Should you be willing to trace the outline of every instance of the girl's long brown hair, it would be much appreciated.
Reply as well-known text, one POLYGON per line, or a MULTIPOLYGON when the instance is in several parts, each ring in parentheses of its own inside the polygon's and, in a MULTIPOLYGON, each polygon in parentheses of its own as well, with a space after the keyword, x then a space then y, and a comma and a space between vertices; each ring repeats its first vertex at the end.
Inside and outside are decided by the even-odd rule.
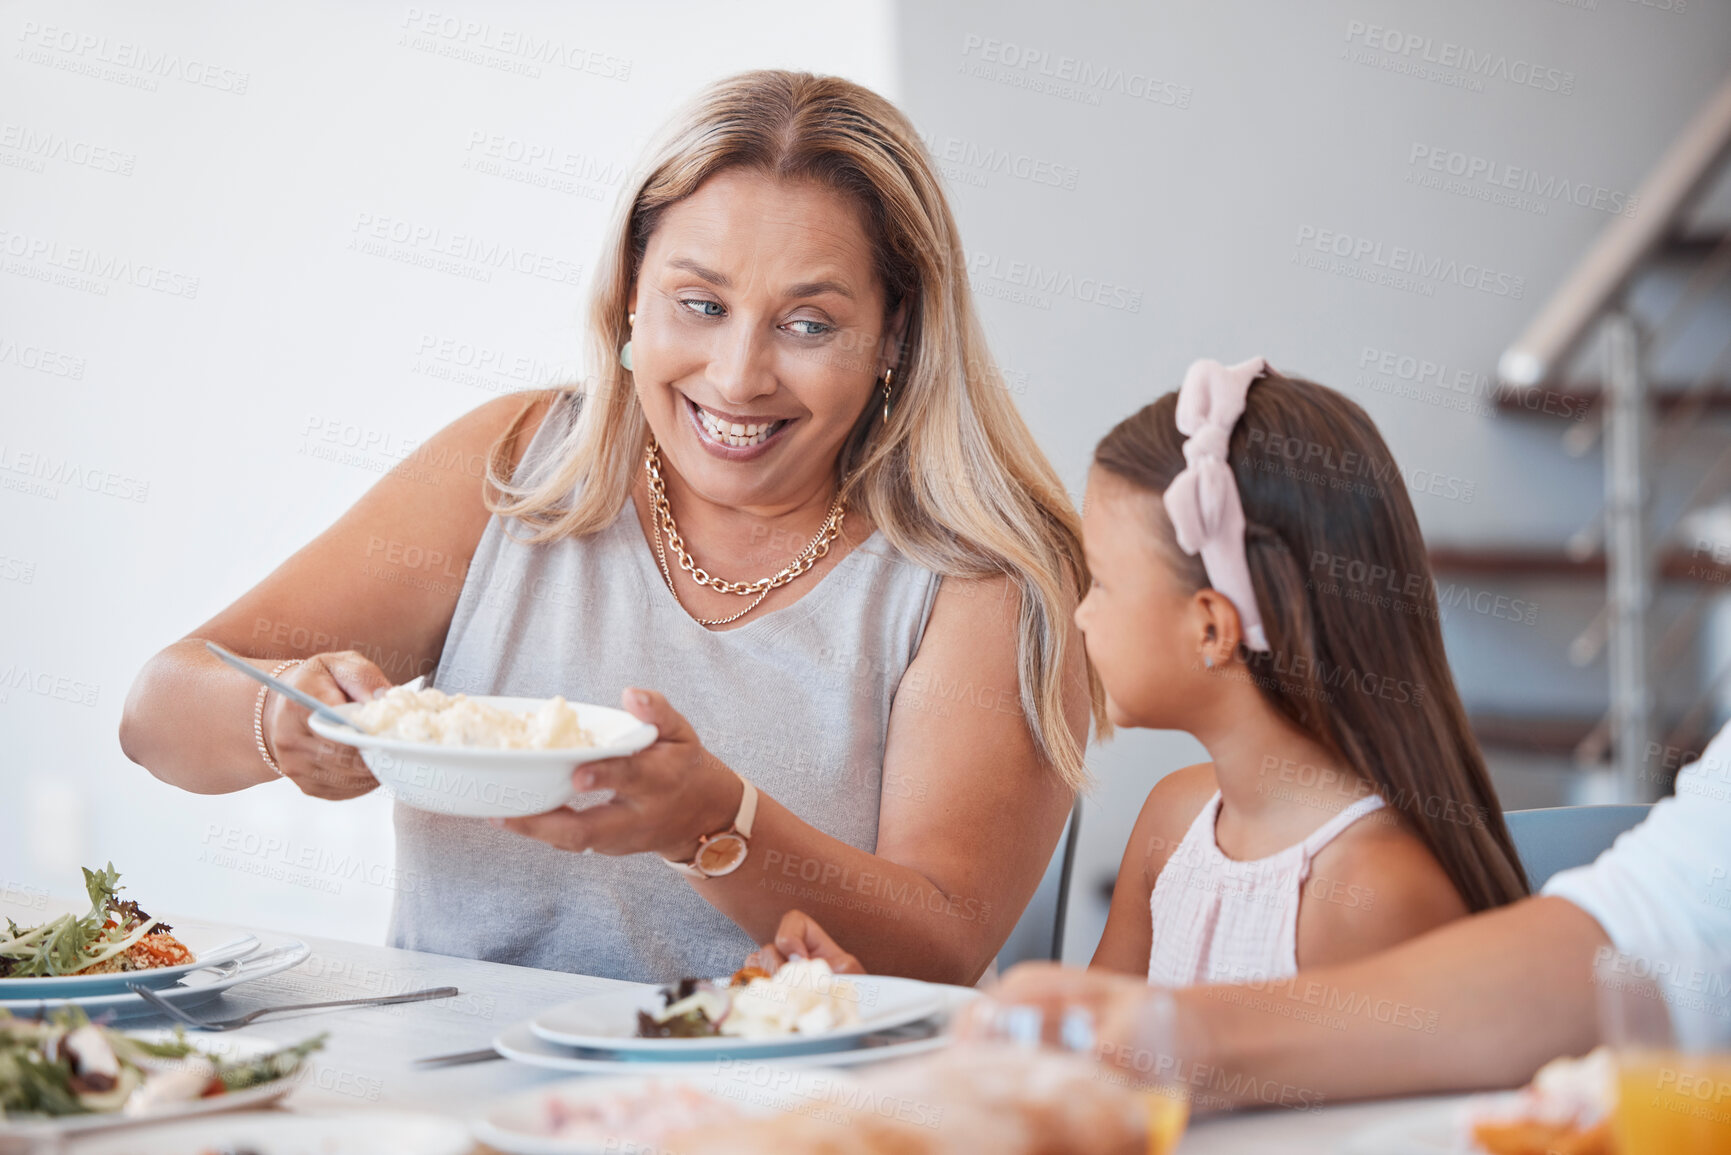
MULTIPOLYGON (((1347 397, 1313 382, 1272 373, 1252 385, 1228 450, 1246 515, 1246 558, 1270 647, 1267 653, 1239 650, 1267 702, 1364 776, 1424 841, 1474 912, 1527 895, 1528 885, 1446 661, 1436 588, 1403 475, 1367 413, 1347 397)), ((1121 422, 1098 444, 1096 465, 1150 493, 1162 493, 1185 465, 1173 392, 1121 422)), ((1183 555, 1161 517, 1168 551, 1197 589, 1209 585, 1200 558, 1183 555)))

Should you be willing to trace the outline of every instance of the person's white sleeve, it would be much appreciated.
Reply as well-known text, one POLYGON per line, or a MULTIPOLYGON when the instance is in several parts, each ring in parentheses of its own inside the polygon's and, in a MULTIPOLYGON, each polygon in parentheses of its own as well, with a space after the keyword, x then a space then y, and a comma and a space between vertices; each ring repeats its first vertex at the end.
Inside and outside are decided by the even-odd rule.
POLYGON ((1543 887, 1543 894, 1562 897, 1583 909, 1598 922, 1617 949, 1623 953, 1684 954, 1731 949, 1731 725, 1727 725, 1708 745, 1699 759, 1678 772, 1674 795, 1659 802, 1646 820, 1624 834, 1592 864, 1558 873, 1543 887))

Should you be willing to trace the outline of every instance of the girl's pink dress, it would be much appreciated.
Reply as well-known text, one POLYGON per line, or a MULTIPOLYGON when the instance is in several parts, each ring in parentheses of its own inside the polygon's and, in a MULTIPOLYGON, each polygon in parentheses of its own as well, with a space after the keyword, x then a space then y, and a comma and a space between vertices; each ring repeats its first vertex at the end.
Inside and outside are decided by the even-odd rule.
MULTIPOLYGON (((1384 807, 1383 798, 1372 793, 1347 806, 1301 842, 1265 858, 1243 861, 1228 859, 1218 847, 1214 831, 1222 797, 1217 791, 1197 816, 1159 875, 1150 898, 1153 933, 1148 982, 1153 985, 1176 987, 1217 983, 1249 983, 1284 978, 1296 973, 1296 927, 1299 904, 1315 855, 1355 821, 1384 807)), ((1331 887, 1321 899, 1369 905, 1374 891, 1331 887)))

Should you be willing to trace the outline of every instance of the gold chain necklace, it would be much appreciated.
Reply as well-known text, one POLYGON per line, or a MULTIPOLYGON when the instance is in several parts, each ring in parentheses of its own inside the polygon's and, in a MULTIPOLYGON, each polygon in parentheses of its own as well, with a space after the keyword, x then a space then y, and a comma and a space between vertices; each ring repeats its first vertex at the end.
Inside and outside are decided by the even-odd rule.
POLYGON ((839 492, 822 525, 800 555, 773 575, 750 582, 731 582, 711 576, 691 558, 677 529, 660 470, 658 443, 651 437, 644 457, 648 488, 656 530, 654 537, 658 564, 668 588, 681 608, 685 608, 674 585, 663 547, 663 535, 672 548, 681 567, 699 584, 722 592, 743 596, 758 595, 744 609, 729 617, 710 619, 693 617, 698 624, 709 626, 728 624, 744 616, 764 600, 770 591, 803 575, 824 557, 840 532, 845 513, 845 504, 839 492))

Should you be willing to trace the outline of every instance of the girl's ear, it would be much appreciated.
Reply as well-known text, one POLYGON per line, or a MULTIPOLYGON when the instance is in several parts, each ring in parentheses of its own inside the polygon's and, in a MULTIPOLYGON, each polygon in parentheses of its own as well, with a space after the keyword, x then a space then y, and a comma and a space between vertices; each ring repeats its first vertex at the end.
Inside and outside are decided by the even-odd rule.
POLYGON ((634 279, 628 292, 627 301, 627 312, 632 315, 637 311, 638 293, 638 284, 634 279))
POLYGON ((1203 660, 1205 665, 1220 667, 1230 662, 1236 654, 1243 635, 1240 617, 1236 607, 1228 597, 1213 588, 1202 588, 1194 596, 1194 611, 1198 626, 1199 660, 1203 660))

